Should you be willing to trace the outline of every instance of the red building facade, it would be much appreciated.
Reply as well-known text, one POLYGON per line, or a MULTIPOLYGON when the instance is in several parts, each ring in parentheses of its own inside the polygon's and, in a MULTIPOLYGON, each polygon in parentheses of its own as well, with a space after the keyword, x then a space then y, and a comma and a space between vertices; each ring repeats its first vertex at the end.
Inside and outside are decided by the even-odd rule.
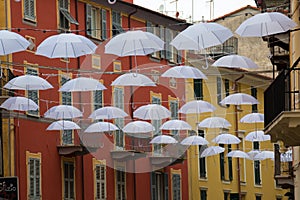
MULTIPOLYGON (((151 138, 135 138, 120 131, 101 133, 85 133, 84 130, 95 121, 90 119, 89 115, 98 108, 105 106, 115 106, 123 109, 129 116, 123 119, 105 120, 116 124, 121 128, 133 120, 133 113, 138 107, 152 103, 161 104, 172 112, 172 119, 179 119, 183 117, 177 114, 178 108, 185 103, 185 81, 177 79, 161 78, 161 74, 172 66, 184 63, 184 57, 183 52, 179 52, 169 44, 176 34, 188 26, 185 22, 140 7, 127 2, 118 1, 112 4, 107 1, 96 1, 62 0, 54 1, 24 0, 20 2, 11 1, 6 4, 8 11, 7 15, 11 30, 20 34, 32 43, 26 51, 13 54, 2 66, 5 77, 3 84, 13 77, 28 74, 38 75, 53 85, 53 89, 42 91, 7 91, 3 89, 2 95, 26 96, 34 100, 39 106, 39 111, 15 113, 2 110, 2 126, 3 156, 2 177, 17 176, 19 181, 19 199, 175 199, 188 199, 188 165, 184 158, 185 147, 178 145, 167 145, 162 148, 149 144, 151 138), (128 30, 138 29, 154 33, 166 42, 164 51, 157 52, 146 56, 135 56, 119 57, 104 53, 105 44, 114 36, 128 30), (76 58, 58 58, 52 59, 34 54, 37 46, 48 37, 64 32, 71 32, 82 35, 90 39, 98 45, 95 54, 83 56, 76 58), (45 118, 44 114, 49 108, 62 104, 72 105, 83 111, 83 117, 72 120, 80 125, 81 130, 75 131, 45 131, 53 120, 45 118), (80 76, 93 78, 100 81, 107 89, 102 91, 88 92, 58 92, 59 88, 67 81, 80 76), (110 86, 117 77, 131 71, 141 73, 151 78, 158 86, 152 87, 110 86)), ((169 119, 165 119, 158 121, 150 121, 156 128, 152 136, 160 134, 173 134, 167 131, 159 131, 159 126, 169 119)), ((187 135, 187 132, 181 131, 174 136, 179 140, 187 135)))

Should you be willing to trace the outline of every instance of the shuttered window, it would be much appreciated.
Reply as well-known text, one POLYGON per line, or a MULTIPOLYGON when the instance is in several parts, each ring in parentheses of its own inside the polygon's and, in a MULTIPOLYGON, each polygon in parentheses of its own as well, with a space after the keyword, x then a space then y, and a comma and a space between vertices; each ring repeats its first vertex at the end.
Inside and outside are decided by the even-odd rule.
MULTIPOLYGON (((160 129, 159 129, 162 123, 161 124, 161 120, 153 120, 151 121, 153 126, 155 127, 155 131, 154 136, 161 135, 161 133, 160 129)), ((158 97, 152 96, 151 104, 152 102, 152 104, 156 104, 161 105, 161 99, 158 97)), ((154 153, 159 153, 157 154, 161 153, 161 145, 159 144, 153 144, 154 149, 154 153)))
POLYGON ((23 7, 24 13, 24 19, 26 20, 35 21, 36 19, 35 4, 35 0, 24 0, 23 6, 25 7, 23 7))
POLYGON ((95 200, 105 200, 107 198, 106 187, 106 166, 102 164, 96 164, 95 169, 95 181, 96 187, 95 196, 95 200))
MULTIPOLYGON (((39 99, 38 90, 27 90, 27 94, 28 98, 32 100, 38 105, 39 105, 39 99)), ((26 74, 31 75, 38 76, 38 73, 37 69, 33 68, 28 68, 27 67, 26 74)), ((27 113, 31 115, 39 115, 39 109, 34 111, 32 110, 28 111, 27 113)))
POLYGON ((70 27, 70 23, 73 24, 79 25, 75 18, 73 18, 69 11, 69 0, 59 0, 59 27, 63 29, 69 29, 70 27))
MULTIPOLYGON (((251 96, 254 96, 252 97, 257 98, 257 88, 251 87, 251 96)), ((253 104, 252 107, 252 113, 257 113, 258 111, 257 104, 253 104)))
POLYGON ((220 104, 220 102, 222 99, 222 78, 221 77, 217 77, 217 103, 220 104))
POLYGON ((116 188, 117 192, 116 195, 117 195, 116 199, 119 200, 125 200, 126 198, 126 184, 125 175, 126 175, 122 168, 118 168, 117 170, 116 168, 116 188))
POLYGON ((203 100, 203 83, 202 79, 194 79, 194 96, 195 100, 203 100))
MULTIPOLYGON (((232 157, 227 157, 228 161, 228 172, 229 180, 233 180, 233 172, 232 161, 232 157)), ((228 153, 231 152, 231 144, 228 144, 228 153)))
POLYGON ((107 38, 107 17, 106 15, 107 13, 105 9, 99 8, 94 7, 88 4, 86 4, 86 31, 87 35, 100 40, 100 39, 104 39, 103 40, 107 38))
POLYGON ((75 171, 74 170, 74 164, 75 163, 71 162, 64 161, 63 165, 64 179, 63 178, 64 184, 64 200, 74 200, 75 198, 75 194, 74 175, 75 171))
MULTIPOLYGON (((221 180, 225 180, 225 172, 224 159, 224 155, 225 155, 223 151, 221 154, 220 152, 220 172, 221 180)), ((225 145, 221 144, 218 146, 225 147, 223 146, 225 145)))
POLYGON ((168 175, 167 173, 155 172, 150 172, 151 197, 151 200, 168 200, 169 198, 169 190, 168 175))
POLYGON ((202 189, 200 191, 200 200, 207 200, 207 191, 202 189))
POLYGON ((181 200, 181 178, 179 174, 172 174, 172 190, 173 200, 181 200))
MULTIPOLYGON (((123 148, 124 146, 124 134, 122 130, 120 130, 124 127, 124 119, 122 118, 118 118, 116 119, 115 120, 115 124, 121 129, 119 130, 117 130, 115 136, 115 142, 116 148, 123 148)), ((124 110, 124 92, 123 88, 121 88, 115 87, 114 90, 114 94, 113 92, 114 98, 114 103, 115 107, 117 107, 124 110)))
MULTIPOLYGON (((200 178, 206 178, 206 158, 204 157, 200 157, 199 155, 199 172, 200 178)), ((200 156, 203 151, 207 146, 208 145, 199 145, 199 154, 200 156)), ((205 138, 205 135, 203 130, 198 130, 198 136, 200 136, 204 138, 205 138)))
POLYGON ((94 106, 94 110, 96 110, 103 107, 103 91, 101 90, 97 90, 93 92, 93 98, 94 106))
MULTIPOLYGON (((64 130, 62 134, 62 142, 64 145, 69 144, 73 144, 73 131, 71 130, 64 130)), ((62 105, 72 105, 72 93, 70 92, 61 92, 61 101, 62 105)), ((60 82, 61 86, 65 84, 66 82, 70 80, 70 78, 66 76, 61 76, 61 78, 60 82)))
MULTIPOLYGON (((253 162, 254 168, 254 179, 255 185, 261 185, 261 178, 260 175, 261 177, 260 173, 261 175, 260 168, 260 161, 258 160, 254 160, 254 164, 253 162)), ((260 146, 259 148, 259 143, 260 142, 256 141, 254 142, 253 143, 253 149, 255 150, 259 150, 260 146)))
POLYGON ((41 163, 40 158, 29 158, 28 161, 28 168, 29 182, 29 186, 28 199, 33 200, 40 200, 41 198, 41 163))
POLYGON ((123 27, 122 29, 121 19, 121 15, 120 13, 116 11, 112 11, 112 36, 118 35, 120 33, 124 32, 123 27))

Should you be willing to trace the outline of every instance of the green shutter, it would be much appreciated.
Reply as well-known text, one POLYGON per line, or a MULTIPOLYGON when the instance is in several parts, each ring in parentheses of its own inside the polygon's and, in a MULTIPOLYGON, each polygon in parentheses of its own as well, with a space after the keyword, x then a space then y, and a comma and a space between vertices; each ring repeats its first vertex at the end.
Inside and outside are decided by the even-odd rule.
POLYGON ((91 35, 92 33, 92 29, 91 31, 92 27, 92 20, 91 9, 91 5, 87 4, 86 5, 86 31, 87 35, 91 35))
POLYGON ((164 198, 165 196, 164 200, 168 200, 169 198, 169 183, 168 174, 166 173, 164 173, 164 198))
POLYGON ((101 22, 102 38, 103 40, 107 39, 107 15, 106 17, 107 13, 105 9, 101 9, 101 17, 102 21, 101 22))
POLYGON ((96 110, 102 107, 103 101, 102 103, 103 98, 102 100, 103 96, 102 97, 103 93, 101 90, 96 90, 98 91, 94 91, 93 94, 94 110, 96 110))
MULTIPOLYGON (((224 152, 220 153, 220 172, 221 180, 225 180, 225 174, 224 159, 224 152)), ((222 147, 224 147, 224 145, 222 144, 219 145, 222 147)))
MULTIPOLYGON (((233 172, 232 161, 232 157, 228 157, 228 168, 229 180, 233 180, 233 172)), ((228 153, 231 152, 231 144, 228 144, 228 153)))

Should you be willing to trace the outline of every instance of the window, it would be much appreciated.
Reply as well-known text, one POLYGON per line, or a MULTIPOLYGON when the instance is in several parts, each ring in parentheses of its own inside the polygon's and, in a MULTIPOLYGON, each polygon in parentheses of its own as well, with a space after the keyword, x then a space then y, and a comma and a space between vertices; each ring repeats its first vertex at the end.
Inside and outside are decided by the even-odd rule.
POLYGON ((169 193, 168 174, 166 173, 155 172, 151 172, 150 174, 151 188, 151 200, 168 200, 169 198, 169 193))
POLYGON ((255 200, 261 200, 261 198, 262 200, 261 195, 256 195, 255 200))
POLYGON ((65 30, 66 29, 68 30, 70 27, 70 23, 72 24, 79 25, 79 24, 71 15, 69 11, 69 0, 59 0, 59 26, 60 28, 65 30))
POLYGON ((112 36, 114 36, 125 31, 123 29, 122 27, 121 20, 121 15, 120 13, 116 11, 112 11, 112 36))
POLYGON ((224 200, 228 200, 229 196, 229 192, 225 191, 227 192, 224 192, 224 200))
MULTIPOLYGON (((251 96, 254 96, 252 97, 257 98, 257 88, 251 87, 251 96)), ((258 111, 257 104, 253 104, 252 107, 252 113, 257 113, 258 111)))
POLYGON ((217 102, 220 106, 220 100, 221 102, 223 97, 222 96, 222 78, 221 77, 217 77, 217 102))
MULTIPOLYGON (((64 145, 73 144, 73 131, 71 130, 63 130, 62 133, 62 144, 64 145)), ((61 92, 61 101, 62 105, 72 105, 72 93, 70 92, 61 92)), ((61 75, 63 76, 60 76, 60 84, 61 86, 65 84, 66 82, 70 80, 70 77, 65 75, 61 75)))
POLYGON ((34 0, 24 0, 23 3, 23 16, 24 20, 27 20, 32 22, 36 22, 36 1, 34 0))
MULTIPOLYGON (((38 90, 27 90, 27 94, 28 98, 32 100, 38 105, 39 105, 39 95, 38 90)), ((36 68, 27 68, 26 73, 26 74, 31 75, 38 76, 38 72, 36 68)), ((32 115, 38 116, 39 114, 39 109, 37 110, 31 110, 27 112, 27 114, 32 115)))
POLYGON ((126 173, 125 173, 123 168, 118 167, 116 170, 116 191, 117 191, 116 195, 116 199, 119 200, 125 200, 126 198, 126 181, 125 179, 126 173))
POLYGON ((27 166, 27 185, 28 191, 27 189, 28 199, 33 200, 40 200, 41 198, 41 153, 34 154, 27 151, 26 150, 27 166))
MULTIPOLYGON (((171 119, 178 119, 178 108, 179 110, 178 106, 179 108, 178 103, 178 99, 177 99, 173 97, 169 97, 169 108, 171 112, 171 119)), ((178 132, 178 130, 173 130, 170 132, 174 135, 176 135, 178 132)))
MULTIPOLYGON (((155 128, 155 133, 153 134, 154 136, 161 135, 161 132, 159 128, 160 128, 161 124, 161 120, 151 120, 152 124, 155 128)), ((153 94, 151 98, 151 103, 154 104, 162 105, 161 104, 161 96, 158 94, 157 93, 154 97, 153 94)), ((154 153, 159 154, 161 153, 161 145, 159 144, 153 144, 153 149, 154 153)))
POLYGON ((165 35, 166 39, 165 43, 166 41, 166 59, 173 62, 174 60, 174 53, 175 49, 170 43, 173 39, 174 35, 173 31, 171 29, 167 29, 166 27, 165 31, 166 31, 165 35))
POLYGON ((172 174, 172 194, 173 200, 181 200, 181 178, 180 174, 172 174))
MULTIPOLYGON (((200 157, 199 155, 199 174, 200 176, 198 177, 202 178, 206 178, 206 158, 204 157, 200 157)), ((208 145, 199 145, 199 154, 200 156, 203 151, 207 146, 208 145)), ((198 135, 204 138, 205 138, 205 135, 203 130, 198 130, 198 135)))
POLYGON ((121 61, 115 61, 113 62, 114 72, 121 72, 122 70, 122 68, 121 61))
MULTIPOLYGON (((220 152, 220 170, 221 180, 225 180, 225 168, 224 164, 225 160, 224 161, 225 158, 224 157, 225 155, 223 151, 221 154, 220 152)), ((220 144, 219 146, 224 147, 224 144, 220 144)))
POLYGON ((63 161, 63 182, 64 193, 63 191, 64 196, 63 200, 74 200, 75 198, 75 184, 74 176, 75 178, 74 172, 75 174, 74 166, 74 162, 67 161, 63 161))
POLYGON ((104 200, 107 198, 106 187, 106 166, 104 162, 97 160, 93 159, 94 165, 94 172, 95 190, 95 200, 104 200))
MULTIPOLYGON (((232 157, 227 157, 228 161, 228 172, 229 180, 231 180, 232 182, 233 178, 233 174, 232 161, 232 157)), ((231 144, 228 144, 228 153, 231 152, 231 144)))
POLYGON ((103 91, 101 90, 95 90, 97 91, 93 91, 93 98, 94 106, 94 110, 96 110, 102 107, 103 107, 103 91))
POLYGON ((207 200, 207 193, 206 189, 201 189, 200 192, 200 200, 207 200))
MULTIPOLYGON (((121 129, 123 128, 124 124, 124 119, 122 118, 117 118, 119 119, 115 119, 115 123, 120 129, 121 130, 117 130, 115 136, 115 144, 117 149, 123 149, 124 145, 124 134, 122 130, 121 129)), ((114 97, 114 104, 115 106, 124 110, 124 92, 123 88, 120 88, 116 87, 115 86, 113 95, 114 97)))
POLYGON ((92 68, 101 70, 101 59, 100 55, 96 54, 93 54, 92 57, 92 68))
POLYGON ((226 97, 230 95, 230 83, 228 79, 223 80, 225 81, 224 86, 225 84, 225 95, 226 97))
POLYGON ((86 23, 87 35, 97 39, 103 39, 103 40, 107 38, 106 29, 107 22, 106 17, 106 10, 104 9, 94 7, 88 4, 86 6, 86 23))
MULTIPOLYGON (((253 162, 254 168, 254 181, 255 185, 261 185, 260 169, 260 161, 258 160, 254 160, 254 164, 253 162)), ((260 146, 259 148, 259 142, 257 141, 255 142, 253 142, 253 149, 255 150, 259 150, 260 146)))
POLYGON ((36 49, 36 39, 33 37, 27 35, 26 34, 25 39, 30 43, 27 49, 25 50, 32 53, 35 53, 36 49))
POLYGON ((195 100, 203 100, 203 83, 202 79, 194 79, 194 94, 195 100))

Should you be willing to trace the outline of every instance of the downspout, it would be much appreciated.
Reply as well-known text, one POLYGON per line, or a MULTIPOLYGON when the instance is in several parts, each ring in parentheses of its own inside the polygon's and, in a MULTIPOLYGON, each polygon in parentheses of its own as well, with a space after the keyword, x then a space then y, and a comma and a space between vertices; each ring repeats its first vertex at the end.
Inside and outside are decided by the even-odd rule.
MULTIPOLYGON (((136 200, 136 181, 135 164, 135 160, 133 157, 133 199, 136 200)), ((133 102, 133 86, 130 86, 130 115, 132 120, 133 118, 133 111, 134 107, 133 102)), ((131 16, 136 13, 137 13, 137 8, 135 8, 135 10, 128 14, 128 19, 127 17, 128 23, 128 28, 130 31, 131 27, 131 16)), ((129 56, 129 60, 130 72, 132 69, 132 56, 129 56)))
MULTIPOLYGON (((240 160, 241 159, 237 158, 237 176, 238 190, 239 200, 242 200, 241 187, 241 181, 240 164, 240 160)), ((238 105, 235 105, 235 136, 237 137, 239 136, 238 131, 239 130, 238 125, 238 105)), ((234 80, 234 92, 237 93, 238 93, 238 86, 237 82, 243 78, 244 76, 244 74, 241 75, 241 76, 234 80)), ((237 144, 237 149, 239 149, 239 144, 237 144)))
MULTIPOLYGON (((85 189, 84 185, 85 187, 84 171, 84 153, 81 157, 81 171, 82 181, 81 185, 82 189, 82 200, 86 199, 85 198, 85 189)), ((75 0, 75 16, 77 23, 78 21, 78 0, 75 0)), ((77 57, 77 69, 79 73, 80 67, 80 59, 81 58, 77 57)), ((81 92, 79 92, 79 98, 78 96, 79 100, 80 110, 82 110, 81 105, 82 107, 81 100, 81 92)), ((76 24, 76 34, 79 34, 78 30, 79 26, 79 25, 76 24)))

